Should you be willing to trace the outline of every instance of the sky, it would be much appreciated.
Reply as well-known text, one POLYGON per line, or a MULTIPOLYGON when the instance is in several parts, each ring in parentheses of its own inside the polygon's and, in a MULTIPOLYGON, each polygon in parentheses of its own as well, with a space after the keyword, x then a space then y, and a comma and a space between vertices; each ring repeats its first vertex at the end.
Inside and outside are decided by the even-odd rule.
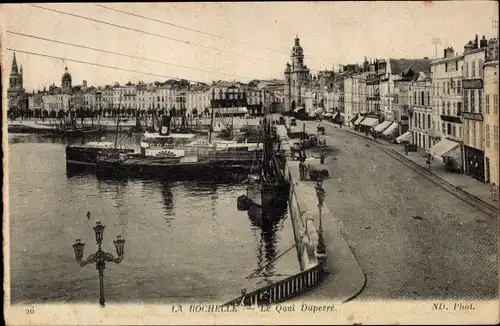
POLYGON ((27 91, 40 89, 53 83, 60 86, 65 65, 72 76, 74 85, 82 84, 83 79, 95 86, 115 83, 164 81, 170 78, 181 78, 209 83, 214 80, 236 80, 247 82, 253 79, 282 79, 286 62, 290 62, 290 53, 297 34, 304 49, 306 65, 314 72, 325 69, 339 68, 339 64, 361 63, 365 56, 369 58, 412 58, 435 57, 435 47, 432 38, 440 38, 437 52, 440 57, 445 47, 451 46, 462 53, 464 44, 477 34, 491 38, 497 33, 493 28, 493 20, 498 20, 498 5, 497 1, 377 2, 266 2, 158 3, 111 3, 103 5, 188 28, 189 30, 106 9, 90 3, 59 4, 55 3, 38 5, 45 7, 163 36, 154 36, 37 8, 26 4, 2 5, 2 65, 7 73, 4 77, 8 84, 13 52, 6 48, 15 49, 18 65, 22 64, 24 71, 24 86, 27 91), (82 45, 163 62, 159 63, 94 51, 13 34, 8 31, 82 45), (125 71, 60 59, 70 59, 131 70, 125 71), (57 57, 51 58, 20 52, 22 51, 57 57), (192 29, 224 37, 217 37, 193 31, 192 29))

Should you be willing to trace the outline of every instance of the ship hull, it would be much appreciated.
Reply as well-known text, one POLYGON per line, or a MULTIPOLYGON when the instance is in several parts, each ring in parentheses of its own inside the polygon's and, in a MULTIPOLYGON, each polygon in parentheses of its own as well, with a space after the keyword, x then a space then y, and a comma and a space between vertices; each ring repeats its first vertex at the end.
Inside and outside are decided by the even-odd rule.
POLYGON ((247 198, 248 214, 251 218, 278 217, 282 215, 286 211, 289 193, 289 188, 287 184, 279 185, 269 185, 258 183, 251 183, 247 185, 247 198))
POLYGON ((77 146, 67 146, 66 149, 66 161, 67 165, 90 166, 95 166, 97 163, 97 159, 99 156, 111 154, 129 154, 135 151, 132 149, 126 149, 104 148, 78 147, 77 146))
POLYGON ((162 159, 144 157, 135 159, 129 159, 122 161, 115 159, 99 159, 96 168, 96 172, 99 177, 117 177, 121 178, 134 177, 140 177, 164 179, 180 181, 201 180, 225 180, 242 179, 242 174, 238 171, 240 167, 226 166, 222 168, 209 162, 181 162, 175 159, 162 159))

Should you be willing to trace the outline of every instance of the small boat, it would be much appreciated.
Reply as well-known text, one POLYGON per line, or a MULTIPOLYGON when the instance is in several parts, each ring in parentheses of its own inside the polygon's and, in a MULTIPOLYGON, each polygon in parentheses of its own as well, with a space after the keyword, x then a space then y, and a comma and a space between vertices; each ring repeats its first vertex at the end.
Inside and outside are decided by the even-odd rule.
POLYGON ((66 161, 67 165, 95 166, 97 163, 97 158, 102 155, 107 154, 121 154, 119 153, 125 154, 134 153, 134 149, 120 148, 116 148, 114 142, 96 141, 91 141, 93 142, 88 142, 82 145, 68 145, 66 148, 66 161))
POLYGON ((271 212, 282 212, 286 209, 286 205, 289 195, 289 185, 283 177, 281 172, 281 167, 277 160, 271 138, 271 127, 268 121, 264 121, 262 130, 264 151, 261 160, 256 157, 256 161, 261 161, 261 164, 255 165, 256 169, 252 168, 246 180, 247 188, 246 194, 237 198, 237 208, 240 210, 247 210, 250 217, 266 217, 280 216, 280 214, 268 214, 271 212))
MULTIPOLYGON (((118 135, 120 118, 117 118, 117 130, 115 142, 99 141, 93 141, 80 145, 68 145, 66 148, 66 160, 67 168, 79 166, 82 167, 95 167, 97 163, 97 158, 102 155, 121 154, 130 154, 135 152, 134 149, 118 147, 118 135)), ((73 129, 77 130, 75 121, 73 117, 71 117, 73 129)), ((120 105, 121 103, 121 96, 120 98, 120 105)))

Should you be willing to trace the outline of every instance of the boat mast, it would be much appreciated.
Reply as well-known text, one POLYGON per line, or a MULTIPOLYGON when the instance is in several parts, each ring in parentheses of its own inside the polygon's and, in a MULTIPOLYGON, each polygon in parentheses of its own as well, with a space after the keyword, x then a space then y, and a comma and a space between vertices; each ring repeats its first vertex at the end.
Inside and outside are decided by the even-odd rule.
MULTIPOLYGON (((213 99, 211 107, 211 117, 209 131, 209 141, 208 139, 209 144, 211 143, 211 139, 213 130, 214 110, 215 93, 215 89, 212 93, 213 95, 213 99)), ((218 105, 220 109, 220 101, 218 101, 218 105)))
POLYGON ((116 130, 116 134, 114 148, 117 148, 118 138, 119 128, 120 116, 121 100, 122 96, 122 92, 120 89, 120 96, 118 110, 117 123, 116 130))

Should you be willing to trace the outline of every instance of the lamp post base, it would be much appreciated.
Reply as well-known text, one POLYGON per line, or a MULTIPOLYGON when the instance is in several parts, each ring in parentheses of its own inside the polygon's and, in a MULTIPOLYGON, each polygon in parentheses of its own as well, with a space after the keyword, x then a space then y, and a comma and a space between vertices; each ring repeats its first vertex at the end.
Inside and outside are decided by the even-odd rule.
POLYGON ((315 255, 317 259, 319 264, 321 265, 321 269, 324 274, 329 274, 330 272, 330 271, 327 264, 327 254, 320 253, 316 252, 316 255, 315 255))

